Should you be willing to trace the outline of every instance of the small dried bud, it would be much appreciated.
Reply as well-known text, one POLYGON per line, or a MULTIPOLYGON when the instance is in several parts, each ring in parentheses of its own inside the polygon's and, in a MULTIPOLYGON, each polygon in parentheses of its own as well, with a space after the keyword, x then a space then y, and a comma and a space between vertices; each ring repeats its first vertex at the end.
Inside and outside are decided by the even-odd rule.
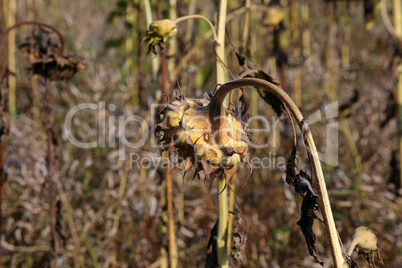
POLYGON ((349 266, 354 267, 358 267, 354 265, 355 261, 350 257, 355 249, 359 254, 363 254, 371 267, 376 267, 375 260, 375 255, 377 256, 379 264, 382 266, 384 264, 379 252, 378 247, 378 243, 377 238, 375 232, 368 228, 364 226, 359 226, 355 231, 348 253, 352 265, 349 266))
POLYGON ((149 29, 147 32, 146 36, 143 41, 147 42, 148 48, 148 53, 151 52, 156 55, 156 49, 154 48, 158 45, 162 48, 164 48, 164 45, 175 37, 177 33, 177 28, 175 23, 171 20, 167 19, 162 19, 164 20, 158 20, 153 22, 149 25, 149 29))
POLYGON ((370 229, 364 226, 359 226, 355 231, 352 242, 351 243, 348 254, 350 256, 354 250, 358 251, 360 253, 369 253, 369 252, 377 249, 377 238, 375 232, 370 229))

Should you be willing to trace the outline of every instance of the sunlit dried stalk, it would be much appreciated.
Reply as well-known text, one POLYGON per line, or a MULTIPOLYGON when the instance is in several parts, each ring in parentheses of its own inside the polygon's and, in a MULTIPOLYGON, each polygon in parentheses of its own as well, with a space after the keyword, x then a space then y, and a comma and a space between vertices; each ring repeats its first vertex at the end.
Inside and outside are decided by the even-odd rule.
MULTIPOLYGON (((226 189, 228 182, 239 166, 240 161, 247 161, 245 156, 249 153, 247 143, 249 138, 240 122, 226 109, 224 104, 226 96, 232 90, 245 86, 252 86, 263 91, 259 91, 260 95, 269 104, 279 102, 285 104, 297 121, 302 132, 309 157, 315 175, 313 177, 318 188, 319 204, 323 215, 335 266, 340 268, 343 264, 343 259, 323 175, 316 148, 311 133, 298 108, 285 92, 279 87, 276 81, 272 83, 259 79, 251 78, 239 79, 223 84, 225 80, 224 67, 224 41, 226 9, 226 1, 220 1, 218 24, 217 44, 215 48, 217 59, 217 83, 220 87, 213 93, 209 95, 204 95, 204 99, 187 99, 181 94, 176 95, 177 100, 167 105, 166 109, 161 112, 160 122, 155 129, 155 134, 159 139, 163 149, 169 153, 176 153, 179 158, 178 164, 185 162, 184 170, 185 174, 195 166, 195 175, 202 171, 213 179, 218 176, 219 212, 217 236, 217 266, 228 267, 227 232, 228 203, 226 189), (270 100, 271 96, 275 96, 276 100, 270 100)), ((163 47, 165 43, 175 36, 177 31, 172 21, 165 20, 151 26, 146 39, 151 50, 157 45, 163 47)), ((311 192, 315 194, 310 185, 311 192)))
POLYGON ((340 268, 343 263, 343 258, 325 184, 321 166, 311 132, 305 122, 304 118, 297 107, 287 94, 279 87, 264 80, 253 78, 244 78, 231 81, 222 85, 210 97, 206 96, 200 100, 187 99, 179 94, 178 100, 171 103, 162 113, 162 120, 155 129, 156 134, 159 138, 164 150, 177 153, 179 157, 179 163, 185 162, 185 173, 195 167, 195 174, 201 171, 213 178, 223 173, 224 186, 218 190, 225 189, 226 185, 239 166, 240 161, 247 161, 248 148, 247 144, 248 138, 242 126, 223 105, 224 99, 229 92, 240 87, 249 86, 262 89, 271 93, 284 103, 295 118, 303 134, 308 155, 311 160, 314 173, 313 184, 318 186, 318 199, 328 237, 335 266, 340 268))
MULTIPOLYGON (((291 113, 296 119, 301 130, 305 135, 308 154, 311 155, 311 159, 313 163, 313 170, 315 175, 313 178, 318 186, 318 193, 320 197, 319 202, 321 211, 324 217, 324 222, 330 244, 331 251, 334 263, 336 267, 342 267, 343 263, 343 258, 334 221, 323 174, 320 162, 312 135, 307 125, 303 124, 304 118, 295 104, 285 92, 275 85, 264 80, 251 78, 240 79, 229 82, 221 86, 214 97, 211 101, 210 106, 219 106, 219 103, 222 103, 225 96, 233 89, 245 86, 251 86, 261 88, 270 92, 277 96, 289 109, 291 113)), ((221 111, 212 110, 215 116, 219 115, 221 111)))
MULTIPOLYGON (((223 268, 228 267, 228 238, 227 240, 228 232, 228 219, 229 215, 228 206, 228 194, 225 190, 227 182, 229 178, 220 176, 218 176, 218 192, 220 193, 218 197, 218 224, 217 249, 218 265, 223 268)), ((227 0, 220 0, 219 5, 217 29, 217 35, 216 40, 218 44, 215 49, 217 58, 216 63, 216 83, 219 84, 226 82, 225 69, 224 70, 225 52, 225 32, 226 22, 227 4, 227 0)), ((225 105, 227 108, 228 104, 228 100, 226 100, 225 105)))

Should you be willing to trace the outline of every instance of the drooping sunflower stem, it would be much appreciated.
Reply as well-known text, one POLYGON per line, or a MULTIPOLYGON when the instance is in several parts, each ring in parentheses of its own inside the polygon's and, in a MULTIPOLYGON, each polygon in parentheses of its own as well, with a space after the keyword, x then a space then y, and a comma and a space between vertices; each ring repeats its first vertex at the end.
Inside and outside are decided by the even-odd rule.
POLYGON ((209 26, 214 36, 215 41, 216 40, 218 39, 217 36, 214 26, 210 20, 205 17, 201 15, 193 14, 195 15, 189 15, 180 17, 174 20, 173 19, 173 23, 177 24, 184 21, 192 19, 200 19, 206 22, 209 26))
POLYGON ((318 186, 320 208, 324 218, 324 222, 327 234, 330 244, 331 251, 335 267, 342 267, 343 263, 344 262, 336 228, 331 209, 325 182, 320 162, 315 144, 311 132, 304 122, 304 118, 300 111, 293 101, 282 89, 275 85, 264 80, 255 78, 244 78, 231 81, 220 86, 220 87, 212 98, 208 106, 205 107, 207 110, 214 129, 218 129, 220 122, 213 119, 221 118, 224 112, 223 105, 226 95, 231 91, 238 88, 248 86, 256 88, 260 88, 273 94, 279 98, 288 108, 290 112, 296 119, 301 131, 303 132, 306 144, 306 149, 311 158, 313 169, 315 176, 313 176, 313 184, 318 186))

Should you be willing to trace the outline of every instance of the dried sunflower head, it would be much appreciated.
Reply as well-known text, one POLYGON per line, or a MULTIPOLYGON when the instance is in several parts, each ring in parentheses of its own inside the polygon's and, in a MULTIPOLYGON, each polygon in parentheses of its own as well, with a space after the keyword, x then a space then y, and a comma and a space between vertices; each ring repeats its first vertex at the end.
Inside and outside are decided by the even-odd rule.
POLYGON ((77 71, 86 69, 86 64, 84 60, 75 53, 70 52, 66 55, 61 56, 56 53, 56 54, 47 55, 39 59, 33 60, 30 67, 28 69, 34 74, 38 74, 52 81, 56 81, 67 80, 71 79, 77 71))
POLYGON ((171 20, 167 19, 158 20, 151 23, 147 32, 146 36, 143 40, 143 42, 147 42, 148 49, 148 53, 153 52, 151 53, 156 54, 156 47, 158 44, 160 48, 164 48, 164 45, 175 37, 177 33, 177 27, 175 23, 171 20))
POLYGON ((82 70, 86 69, 86 62, 74 52, 65 52, 61 51, 63 46, 59 37, 52 32, 41 27, 36 27, 25 39, 23 43, 19 45, 20 50, 22 51, 23 55, 29 58, 31 65, 28 69, 34 74, 38 74, 52 81, 68 80, 73 77, 76 72, 82 70))
POLYGON ((210 104, 210 99, 206 94, 203 99, 186 99, 180 94, 176 100, 168 104, 166 108, 161 112, 161 121, 157 126, 155 130, 155 134, 158 138, 163 151, 176 152, 178 157, 178 164, 185 162, 184 169, 185 174, 194 167, 195 171, 194 176, 201 171, 213 178, 220 173, 223 172, 227 182, 239 167, 241 161, 247 162, 248 146, 249 138, 244 129, 240 121, 236 119, 232 112, 225 110, 224 115, 219 118, 211 118, 211 109, 223 109, 210 104))

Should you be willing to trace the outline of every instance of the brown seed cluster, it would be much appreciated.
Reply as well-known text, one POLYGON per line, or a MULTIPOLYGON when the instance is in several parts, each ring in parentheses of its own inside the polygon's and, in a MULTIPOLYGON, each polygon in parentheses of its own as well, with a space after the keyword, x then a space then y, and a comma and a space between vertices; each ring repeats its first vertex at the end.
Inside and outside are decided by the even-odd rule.
POLYGON ((236 119, 233 113, 227 110, 223 114, 220 118, 211 118, 211 109, 225 109, 221 107, 212 107, 208 94, 205 94, 203 99, 187 99, 180 95, 163 110, 160 115, 161 122, 157 126, 155 130, 155 134, 159 139, 163 151, 177 152, 178 159, 177 166, 184 161, 184 175, 194 167, 195 171, 194 176, 201 171, 212 178, 223 172, 227 182, 239 167, 241 162, 247 162, 248 146, 249 137, 246 133, 240 121, 236 119))
POLYGON ((36 27, 19 47, 24 55, 29 58, 31 65, 28 69, 34 74, 38 74, 52 81, 70 80, 77 71, 86 69, 86 64, 84 60, 75 53, 71 52, 62 53, 62 41, 52 32, 47 30, 42 27, 36 27))

